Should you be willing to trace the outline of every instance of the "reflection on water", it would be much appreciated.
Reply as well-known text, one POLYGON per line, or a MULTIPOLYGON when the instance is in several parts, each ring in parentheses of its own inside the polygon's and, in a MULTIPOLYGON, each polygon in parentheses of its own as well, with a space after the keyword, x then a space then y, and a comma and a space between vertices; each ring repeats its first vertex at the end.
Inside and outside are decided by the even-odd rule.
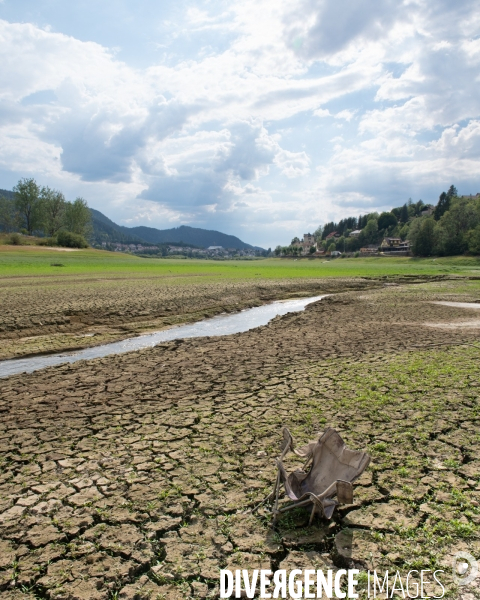
POLYGON ((85 349, 78 352, 0 361, 0 378, 24 372, 31 372, 51 366, 102 357, 152 347, 160 343, 177 339, 199 337, 227 335, 246 331, 266 324, 276 316, 301 311, 309 304, 322 299, 325 295, 314 297, 274 302, 270 304, 245 310, 235 314, 221 315, 195 323, 181 326, 112 343, 85 349))

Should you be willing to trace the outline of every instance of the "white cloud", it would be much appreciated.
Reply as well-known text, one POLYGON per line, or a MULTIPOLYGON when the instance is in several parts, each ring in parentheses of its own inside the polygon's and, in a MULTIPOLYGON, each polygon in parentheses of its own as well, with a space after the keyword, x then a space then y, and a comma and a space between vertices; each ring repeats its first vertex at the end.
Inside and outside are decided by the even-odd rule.
POLYGON ((291 152, 287 150, 280 150, 275 157, 275 164, 280 167, 283 174, 290 178, 296 178, 308 174, 310 170, 310 160, 308 156, 305 152, 291 152))
POLYGON ((369 43, 385 39, 399 23, 411 21, 416 3, 394 0, 358 0, 354 3, 344 0, 299 0, 285 18, 285 26, 288 33, 289 44, 298 54, 306 59, 323 59, 335 62, 349 60, 360 52, 369 43))
POLYGON ((158 19, 147 34, 163 51, 160 60, 141 69, 128 63, 128 56, 107 46, 29 24, 0 20, 0 171, 12 178, 33 175, 43 182, 86 197, 95 207, 124 222, 156 225, 190 223, 258 236, 245 241, 274 245, 293 235, 316 227, 318 222, 390 205, 412 196, 433 201, 447 184, 480 188, 480 102, 477 91, 480 75, 480 15, 475 1, 394 0, 292 0, 288 5, 268 0, 241 0, 227 7, 219 1, 178 7, 162 25, 168 34, 158 36, 158 19))
POLYGON ((476 159, 480 156, 480 120, 472 120, 464 127, 460 127, 456 125, 445 129, 439 139, 432 142, 429 146, 430 149, 442 156, 453 160, 476 159))
POLYGON ((334 117, 337 119, 342 119, 348 122, 350 122, 358 111, 354 110, 345 109, 335 114, 334 117))
POLYGON ((324 109, 320 108, 316 110, 314 110, 313 114, 321 118, 327 117, 331 117, 332 116, 329 110, 328 109, 324 109))

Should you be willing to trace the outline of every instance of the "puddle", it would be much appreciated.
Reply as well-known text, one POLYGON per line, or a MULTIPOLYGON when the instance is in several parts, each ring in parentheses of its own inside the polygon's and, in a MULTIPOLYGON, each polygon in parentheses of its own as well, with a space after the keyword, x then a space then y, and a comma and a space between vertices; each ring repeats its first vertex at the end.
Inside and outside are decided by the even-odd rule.
POLYGON ((441 305, 461 308, 480 309, 480 303, 470 302, 460 302, 440 301, 436 301, 431 303, 441 305))
POLYGON ((424 323, 425 326, 430 327, 444 329, 480 329, 480 318, 475 320, 463 321, 435 323, 424 323))
POLYGON ((170 329, 127 339, 121 341, 85 349, 72 353, 65 353, 19 359, 13 359, 0 362, 0 377, 4 377, 25 372, 29 373, 52 366, 103 357, 152 347, 163 342, 187 338, 228 335, 247 331, 251 329, 265 325, 275 317, 289 313, 303 311, 307 305, 320 300, 328 295, 290 300, 278 301, 262 306, 244 310, 238 313, 221 315, 191 324, 174 327, 170 329))
MULTIPOLYGON (((424 323, 424 326, 442 329, 476 329, 480 328, 480 319, 472 319, 470 320, 460 320, 448 322, 433 323, 429 322, 424 323)), ((480 310, 480 303, 470 302, 437 301, 431 303, 433 303, 438 305, 449 306, 457 308, 474 309, 480 310)))

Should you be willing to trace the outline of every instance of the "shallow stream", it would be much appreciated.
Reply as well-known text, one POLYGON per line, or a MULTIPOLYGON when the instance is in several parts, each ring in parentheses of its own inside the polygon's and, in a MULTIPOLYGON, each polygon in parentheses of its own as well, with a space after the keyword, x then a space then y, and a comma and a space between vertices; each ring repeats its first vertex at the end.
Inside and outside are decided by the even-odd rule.
POLYGON ((265 325, 275 317, 289 313, 303 311, 307 305, 322 299, 327 295, 290 300, 278 301, 265 305, 248 309, 232 314, 223 314, 201 321, 127 339, 121 341, 84 349, 75 352, 38 356, 0 361, 0 378, 24 372, 28 373, 48 367, 68 363, 104 357, 111 355, 148 348, 163 342, 186 338, 227 335, 242 332, 265 325))

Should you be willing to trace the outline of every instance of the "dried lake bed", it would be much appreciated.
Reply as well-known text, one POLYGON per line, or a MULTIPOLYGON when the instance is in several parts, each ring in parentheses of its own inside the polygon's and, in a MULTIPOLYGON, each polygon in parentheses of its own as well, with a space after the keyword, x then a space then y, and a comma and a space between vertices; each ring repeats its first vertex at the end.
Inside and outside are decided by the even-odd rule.
MULTIPOLYGON (((5 598, 216 598, 219 568, 318 568, 350 566, 382 569, 449 568, 452 553, 464 550, 480 555, 479 330, 430 328, 426 324, 466 321, 473 311, 435 302, 479 302, 480 282, 460 279, 388 286, 379 281, 321 282, 294 282, 288 292, 333 294, 299 312, 284 315, 257 329, 218 338, 197 338, 164 342, 153 348, 9 377, 0 381, 1 522, 0 587, 5 598), (289 426, 299 443, 312 439, 326 426, 336 427, 351 447, 369 449, 373 463, 355 486, 355 504, 336 511, 331 523, 316 519, 313 528, 306 527, 309 514, 301 511, 283 518, 273 530, 266 515, 244 515, 244 508, 270 491, 275 475, 274 461, 283 424, 289 426)), ((255 294, 240 282, 227 301, 225 292, 182 288, 177 305, 196 305, 190 298, 204 298, 201 309, 231 307, 287 296, 281 284, 255 282, 255 294)), ((47 333, 32 318, 31 337, 47 333)), ((79 319, 81 335, 101 323, 90 325, 79 319)), ((448 585, 453 598, 460 596, 448 585)))
POLYGON ((244 332, 257 327, 263 326, 276 317, 290 313, 302 311, 308 305, 322 299, 325 295, 306 298, 278 301, 247 309, 231 314, 222 313, 214 317, 191 324, 174 327, 108 344, 96 346, 75 352, 0 361, 0 378, 24 372, 29 373, 52 366, 68 363, 72 364, 81 360, 90 360, 107 356, 149 348, 163 342, 201 337, 216 337, 244 332))

